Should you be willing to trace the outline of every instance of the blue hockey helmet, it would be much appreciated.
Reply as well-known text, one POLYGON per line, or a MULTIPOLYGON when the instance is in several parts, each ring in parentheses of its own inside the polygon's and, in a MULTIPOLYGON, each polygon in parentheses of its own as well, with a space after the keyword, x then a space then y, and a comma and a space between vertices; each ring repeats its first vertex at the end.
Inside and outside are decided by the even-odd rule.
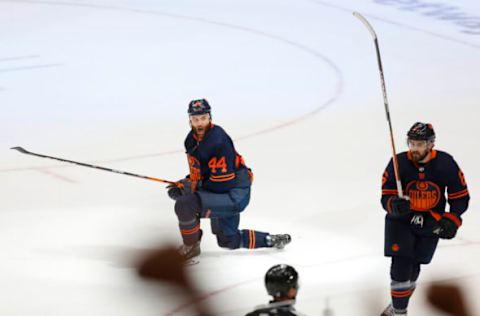
POLYGON ((409 130, 407 134, 407 138, 413 140, 425 140, 430 142, 434 142, 435 140, 435 133, 432 124, 428 123, 416 122, 409 130))
POLYGON ((188 112, 189 116, 207 114, 207 113, 211 115, 211 108, 207 100, 205 99, 197 99, 191 101, 188 106, 188 112))

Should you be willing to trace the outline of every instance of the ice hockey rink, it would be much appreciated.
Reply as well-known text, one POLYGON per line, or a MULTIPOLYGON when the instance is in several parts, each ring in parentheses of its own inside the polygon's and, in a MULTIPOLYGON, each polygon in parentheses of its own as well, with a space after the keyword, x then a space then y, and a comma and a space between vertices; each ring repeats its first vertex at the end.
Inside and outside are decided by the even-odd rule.
POLYGON ((144 282, 137 277, 134 264, 145 250, 181 242, 173 206, 163 184, 20 154, 9 147, 20 146, 35 152, 176 181, 189 173, 182 143, 189 129, 186 111, 189 100, 206 97, 213 108, 213 122, 225 128, 255 175, 250 206, 242 213, 241 228, 291 234, 294 241, 283 250, 231 251, 219 248, 206 220, 201 220, 204 233, 200 263, 189 268, 204 302, 214 305, 215 315, 242 315, 268 300, 262 280, 267 269, 277 263, 289 263, 299 271, 301 284, 296 307, 306 315, 321 315, 328 304, 334 315, 378 315, 389 301, 389 260, 383 256, 383 211, 380 204, 381 176, 391 154, 374 45, 369 32, 351 13, 356 10, 368 18, 379 37, 397 150, 406 151, 405 133, 415 121, 431 121, 437 133, 436 148, 451 153, 464 171, 471 195, 470 205, 456 239, 441 242, 431 265, 423 267, 418 288, 410 302, 409 315, 440 315, 425 303, 425 288, 434 281, 461 283, 472 307, 480 316, 480 245, 478 192, 480 188, 479 148, 480 8, 478 1, 376 0, 200 0, 155 1, 151 0, 30 1, 0 0, 0 285, 0 315, 192 315, 191 303, 182 298, 175 288, 144 282))

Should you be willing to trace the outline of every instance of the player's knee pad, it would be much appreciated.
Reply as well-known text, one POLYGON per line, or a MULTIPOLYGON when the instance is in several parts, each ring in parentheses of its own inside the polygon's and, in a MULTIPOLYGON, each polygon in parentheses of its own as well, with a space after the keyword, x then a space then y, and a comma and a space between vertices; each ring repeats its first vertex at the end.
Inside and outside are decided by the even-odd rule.
POLYGON ((234 249, 236 249, 240 247, 240 236, 236 235, 231 235, 227 236, 220 233, 216 235, 218 245, 223 248, 234 249))
POLYGON ((189 194, 179 198, 176 202, 174 207, 176 215, 180 221, 188 221, 195 220, 200 209, 200 204, 198 198, 195 194, 189 194))

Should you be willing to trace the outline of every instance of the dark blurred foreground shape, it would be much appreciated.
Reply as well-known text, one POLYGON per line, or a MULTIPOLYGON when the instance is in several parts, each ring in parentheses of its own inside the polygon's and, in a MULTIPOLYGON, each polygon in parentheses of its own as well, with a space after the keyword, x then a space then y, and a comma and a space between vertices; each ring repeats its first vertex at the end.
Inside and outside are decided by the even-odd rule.
POLYGON ((204 304, 201 304, 201 300, 199 298, 199 294, 189 276, 185 264, 185 258, 179 254, 177 249, 171 246, 167 246, 167 247, 152 251, 148 253, 141 259, 137 265, 137 271, 141 278, 153 281, 164 282, 174 285, 181 289, 189 303, 187 304, 195 310, 195 316, 202 316, 213 315, 210 308, 204 304))
POLYGON ((437 283, 431 285, 427 288, 426 297, 428 302, 433 306, 443 312, 449 315, 458 316, 473 316, 473 313, 469 309, 462 289, 459 285, 453 284, 443 284, 437 283))
MULTIPOLYGON (((179 254, 176 248, 171 246, 166 247, 151 251, 138 261, 137 270, 139 276, 147 280, 168 283, 177 287, 182 290, 188 303, 195 311, 195 316, 200 316, 215 315, 207 304, 201 304, 202 301, 199 294, 190 278, 185 265, 185 258, 179 254)), ((475 316, 468 307, 464 293, 461 287, 457 284, 435 283, 427 287, 426 298, 431 305, 444 313, 454 316, 475 316)), ((292 278, 293 285, 292 288, 297 289, 297 276, 288 276, 292 278)))

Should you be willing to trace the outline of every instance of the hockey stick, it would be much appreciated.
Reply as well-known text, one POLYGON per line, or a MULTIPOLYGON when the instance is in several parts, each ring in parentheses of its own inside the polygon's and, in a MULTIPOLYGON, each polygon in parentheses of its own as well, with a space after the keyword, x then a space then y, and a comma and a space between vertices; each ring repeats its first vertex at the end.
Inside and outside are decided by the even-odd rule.
POLYGON ((403 198, 404 196, 399 173, 398 161, 397 158, 394 140, 393 131, 390 114, 385 82, 382 65, 379 47, 378 40, 377 36, 374 30, 368 21, 361 14, 357 12, 353 12, 353 15, 359 19, 366 27, 373 37, 375 46, 379 70, 380 74, 381 86, 383 94, 384 106, 385 106, 386 116, 389 126, 391 146, 393 156, 392 156, 394 168, 396 183, 397 188, 399 197, 403 198))
POLYGON ((21 153, 35 156, 43 158, 47 158, 55 160, 74 164, 86 167, 98 169, 125 175, 132 176, 145 179, 159 182, 166 183, 178 186, 184 186, 180 183, 174 182, 161 179, 157 178, 140 175, 128 172, 112 169, 95 165, 83 163, 65 159, 44 155, 39 154, 28 151, 21 147, 12 147, 11 149, 17 150, 21 153))

